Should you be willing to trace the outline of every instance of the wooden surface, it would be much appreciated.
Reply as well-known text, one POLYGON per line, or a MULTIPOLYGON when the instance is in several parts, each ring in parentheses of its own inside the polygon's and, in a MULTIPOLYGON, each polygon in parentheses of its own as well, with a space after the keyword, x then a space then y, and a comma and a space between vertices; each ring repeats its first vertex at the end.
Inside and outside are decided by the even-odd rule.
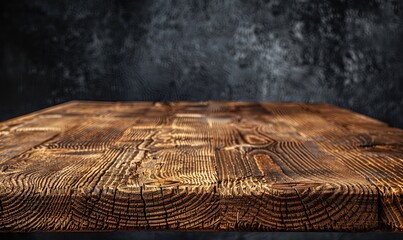
POLYGON ((329 105, 322 104, 205 102, 197 103, 114 103, 72 102, 0 123, 0 231, 100 231, 123 230, 169 230, 328 231, 403 230, 403 130, 390 128, 382 122, 329 105))

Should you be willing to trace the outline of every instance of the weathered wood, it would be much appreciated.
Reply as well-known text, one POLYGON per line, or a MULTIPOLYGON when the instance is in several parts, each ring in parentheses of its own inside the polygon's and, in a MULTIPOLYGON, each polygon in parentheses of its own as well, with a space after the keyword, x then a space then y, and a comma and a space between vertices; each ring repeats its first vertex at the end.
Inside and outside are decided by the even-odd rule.
POLYGON ((286 231, 328 231, 403 230, 403 130, 391 128, 379 121, 332 106, 323 104, 222 102, 128 103, 72 102, 0 123, 0 231, 70 231, 153 230, 247 230, 286 231))

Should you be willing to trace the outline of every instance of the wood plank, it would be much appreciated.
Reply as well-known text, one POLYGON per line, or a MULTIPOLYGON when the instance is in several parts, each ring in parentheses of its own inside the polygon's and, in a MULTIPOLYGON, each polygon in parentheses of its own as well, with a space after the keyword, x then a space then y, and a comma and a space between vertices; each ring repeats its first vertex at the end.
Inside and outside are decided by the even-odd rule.
POLYGON ((186 102, 164 103, 136 102, 117 103, 99 102, 72 102, 0 123, 0 231, 104 231, 127 230, 284 231, 358 231, 381 230, 403 231, 403 130, 389 127, 381 122, 328 104, 219 102, 186 102))

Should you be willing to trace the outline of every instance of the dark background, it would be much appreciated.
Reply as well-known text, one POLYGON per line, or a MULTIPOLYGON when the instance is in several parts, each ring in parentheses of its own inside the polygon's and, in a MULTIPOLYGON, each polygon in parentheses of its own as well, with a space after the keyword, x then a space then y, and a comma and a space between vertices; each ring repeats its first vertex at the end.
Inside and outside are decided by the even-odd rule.
MULTIPOLYGON (((81 1, 28 0, 24 1, 1 1, 0 10, 0 121, 70 100, 148 101, 209 100, 290 101, 331 103, 381 120, 395 127, 403 127, 402 98, 403 78, 403 1, 376 1, 372 0, 354 1, 279 1, 236 0, 198 1, 81 1)), ((75 239, 79 236, 84 239, 151 237, 159 236, 195 239, 203 238, 234 239, 271 239, 280 236, 284 239, 297 239, 304 235, 292 233, 282 235, 241 233, 208 235, 204 234, 154 233, 129 233, 113 235, 87 234, 78 235, 17 234, 0 236, 13 239, 28 238, 49 239, 58 238, 75 239)), ((371 237, 377 239, 397 236, 388 234, 347 235, 340 233, 324 234, 304 236, 308 238, 358 239, 371 237)))
POLYGON ((79 1, 27 0, 23 1, 5 1, 1 3, 0 36, 0 121, 72 99, 127 101, 132 100, 148 101, 205 100, 290 101, 331 103, 381 120, 393 126, 403 127, 402 99, 403 81, 403 1, 376 1, 372 0, 354 1, 283 1, 232 0, 202 1, 79 1))

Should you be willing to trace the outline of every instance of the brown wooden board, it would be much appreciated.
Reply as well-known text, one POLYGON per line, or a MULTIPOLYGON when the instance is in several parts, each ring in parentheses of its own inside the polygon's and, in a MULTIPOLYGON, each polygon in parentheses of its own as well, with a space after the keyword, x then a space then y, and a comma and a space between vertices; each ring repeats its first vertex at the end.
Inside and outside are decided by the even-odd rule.
POLYGON ((252 231, 354 231, 383 230, 403 231, 403 130, 389 127, 382 122, 327 104, 221 102, 130 103, 72 102, 0 123, 0 231, 102 231, 125 230, 196 230, 217 231, 221 230, 252 231))

